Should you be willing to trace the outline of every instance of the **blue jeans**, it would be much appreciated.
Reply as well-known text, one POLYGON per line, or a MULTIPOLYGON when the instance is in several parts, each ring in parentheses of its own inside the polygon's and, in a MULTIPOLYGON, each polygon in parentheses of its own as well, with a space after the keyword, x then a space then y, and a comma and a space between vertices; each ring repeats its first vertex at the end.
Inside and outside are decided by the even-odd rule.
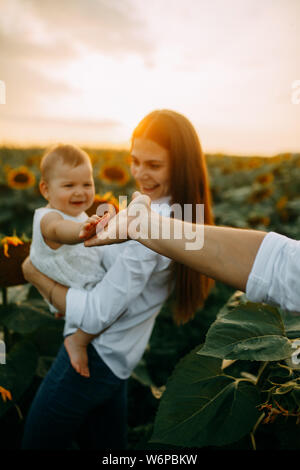
POLYGON ((110 449, 125 449, 127 442, 127 381, 116 377, 106 364, 101 359, 91 344, 88 345, 88 357, 90 373, 90 378, 83 377, 73 369, 64 345, 62 345, 55 360, 46 376, 41 384, 33 401, 26 420, 22 445, 22 449, 71 449, 73 440, 77 440, 80 448, 97 450, 110 449))

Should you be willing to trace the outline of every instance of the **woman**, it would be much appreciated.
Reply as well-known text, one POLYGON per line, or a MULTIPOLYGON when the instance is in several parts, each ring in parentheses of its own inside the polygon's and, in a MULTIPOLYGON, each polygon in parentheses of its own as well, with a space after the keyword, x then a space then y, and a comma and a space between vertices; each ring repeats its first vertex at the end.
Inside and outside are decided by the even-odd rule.
MULTIPOLYGON (((178 264, 171 264, 169 259, 157 254, 132 239, 122 244, 104 247, 103 261, 108 271, 103 279, 93 290, 88 292, 59 285, 40 273, 27 262, 24 266, 24 276, 61 312, 65 312, 66 321, 65 334, 72 334, 78 327, 88 333, 102 332, 88 347, 88 357, 91 376, 87 379, 74 372, 63 345, 37 393, 27 418, 22 448, 67 448, 80 430, 85 439, 80 444, 85 448, 101 449, 126 448, 126 382, 143 354, 152 331, 156 317, 175 284, 175 300, 174 319, 177 324, 184 323, 193 317, 197 308, 203 304, 213 284, 212 280, 189 268, 178 264)), ((204 204, 205 224, 213 224, 209 186, 206 165, 198 137, 192 125, 184 116, 169 110, 153 111, 141 121, 133 133, 131 151, 132 160, 131 171, 141 192, 149 196, 160 214, 170 216, 170 204, 204 204)))

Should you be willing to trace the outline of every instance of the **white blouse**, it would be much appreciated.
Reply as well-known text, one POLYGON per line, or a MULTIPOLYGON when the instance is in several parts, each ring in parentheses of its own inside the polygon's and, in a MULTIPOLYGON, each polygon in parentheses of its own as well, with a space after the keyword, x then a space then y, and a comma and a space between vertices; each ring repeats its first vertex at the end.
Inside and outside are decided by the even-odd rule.
POLYGON ((295 312, 300 312, 300 242, 274 232, 270 232, 265 236, 259 249, 247 282, 246 289, 246 295, 250 301, 257 302, 264 302, 276 306, 280 306, 282 309, 295 312))
MULTIPOLYGON (((102 360, 108 365, 115 375, 123 379, 127 379, 140 360, 146 347, 154 325, 155 319, 164 303, 171 292, 173 285, 170 267, 171 260, 151 250, 134 240, 117 244, 104 246, 102 262, 107 271, 102 280, 91 290, 78 289, 70 288, 67 293, 66 302, 66 322, 64 331, 65 335, 71 334, 79 328, 88 333, 95 334, 105 329, 92 343, 102 360)), ((151 205, 152 209, 164 216, 170 216, 169 198, 163 198, 151 205)))

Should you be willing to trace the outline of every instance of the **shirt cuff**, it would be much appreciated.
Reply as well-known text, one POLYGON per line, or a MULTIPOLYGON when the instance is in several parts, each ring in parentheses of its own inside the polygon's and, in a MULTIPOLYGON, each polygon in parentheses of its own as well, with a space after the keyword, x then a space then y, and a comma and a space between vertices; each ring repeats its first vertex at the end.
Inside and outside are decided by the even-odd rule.
POLYGON ((264 238, 259 248, 246 285, 246 297, 252 302, 264 302, 268 300, 268 293, 272 281, 274 262, 279 253, 288 238, 273 232, 269 232, 264 238))
POLYGON ((67 293, 66 300, 66 306, 65 319, 68 324, 68 327, 73 328, 80 328, 85 309, 86 302, 87 296, 87 291, 74 288, 69 288, 67 293))

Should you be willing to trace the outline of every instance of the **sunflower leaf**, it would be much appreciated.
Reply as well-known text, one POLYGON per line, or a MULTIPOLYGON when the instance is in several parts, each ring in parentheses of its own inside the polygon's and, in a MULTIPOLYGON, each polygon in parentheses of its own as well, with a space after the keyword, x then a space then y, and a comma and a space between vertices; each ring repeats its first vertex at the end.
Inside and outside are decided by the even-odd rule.
POLYGON ((154 431, 150 441, 187 447, 221 446, 237 441, 251 431, 260 413, 256 408, 260 401, 260 395, 254 384, 245 379, 238 379, 222 374, 221 367, 222 360, 197 354, 199 346, 179 362, 167 384, 166 390, 162 397, 154 425, 154 431))

